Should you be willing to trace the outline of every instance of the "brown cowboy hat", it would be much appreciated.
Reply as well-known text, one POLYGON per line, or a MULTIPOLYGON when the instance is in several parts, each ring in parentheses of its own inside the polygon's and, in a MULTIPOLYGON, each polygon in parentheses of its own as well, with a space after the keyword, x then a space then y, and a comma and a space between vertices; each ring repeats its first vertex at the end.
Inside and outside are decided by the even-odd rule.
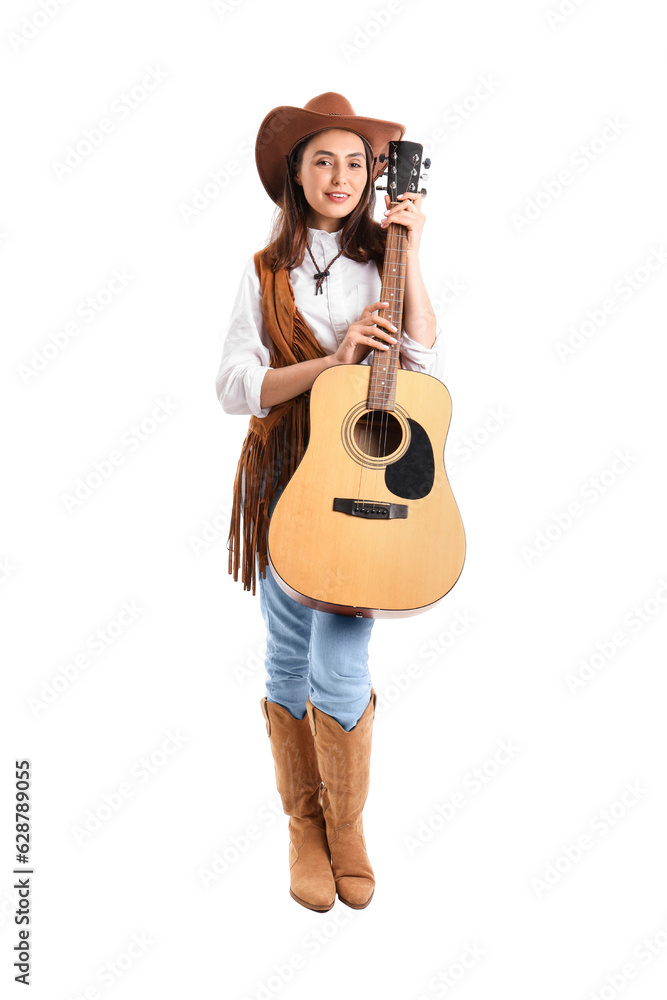
POLYGON ((386 164, 378 162, 379 154, 388 152, 388 142, 401 140, 406 127, 398 123, 357 116, 348 100, 340 94, 328 92, 311 99, 303 108, 283 106, 275 108, 266 115, 259 128, 255 149, 256 164, 262 184, 273 201, 277 202, 284 190, 286 163, 285 156, 289 154, 297 142, 323 129, 332 128, 349 129, 365 138, 372 148, 376 163, 373 178, 374 182, 384 171, 386 164))

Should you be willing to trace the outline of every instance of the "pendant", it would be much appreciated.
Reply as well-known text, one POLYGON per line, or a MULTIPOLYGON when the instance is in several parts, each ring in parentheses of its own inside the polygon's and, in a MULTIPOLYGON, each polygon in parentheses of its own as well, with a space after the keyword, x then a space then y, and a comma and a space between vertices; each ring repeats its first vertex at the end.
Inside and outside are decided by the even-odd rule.
POLYGON ((316 281, 316 285, 315 294, 322 294, 322 287, 323 281, 325 277, 329 276, 330 272, 327 268, 325 270, 316 272, 313 276, 316 281))

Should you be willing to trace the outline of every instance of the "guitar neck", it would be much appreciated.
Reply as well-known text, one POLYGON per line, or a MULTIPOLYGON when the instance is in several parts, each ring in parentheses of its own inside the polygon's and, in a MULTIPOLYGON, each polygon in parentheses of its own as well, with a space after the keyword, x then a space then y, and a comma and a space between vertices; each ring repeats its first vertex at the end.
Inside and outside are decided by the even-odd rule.
POLYGON ((408 228, 392 222, 388 227, 383 265, 381 300, 391 303, 389 308, 378 310, 378 315, 387 318, 397 329, 397 343, 391 346, 389 351, 374 349, 367 404, 369 409, 395 410, 396 373, 400 367, 400 339, 403 328, 402 324, 407 256, 408 228))

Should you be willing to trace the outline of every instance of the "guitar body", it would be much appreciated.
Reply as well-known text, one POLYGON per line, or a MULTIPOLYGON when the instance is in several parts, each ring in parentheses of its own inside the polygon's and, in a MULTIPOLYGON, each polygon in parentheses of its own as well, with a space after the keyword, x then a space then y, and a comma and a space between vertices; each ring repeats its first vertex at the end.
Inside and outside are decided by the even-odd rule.
POLYGON ((464 527, 444 467, 444 448, 451 416, 451 400, 447 388, 435 377, 407 370, 395 372, 395 403, 391 413, 368 408, 370 365, 339 365, 323 371, 312 385, 310 400, 310 439, 302 460, 278 501, 270 523, 268 538, 269 566, 282 590, 304 605, 329 612, 375 618, 407 617, 423 612, 438 602, 452 588, 462 571, 465 553, 464 527))

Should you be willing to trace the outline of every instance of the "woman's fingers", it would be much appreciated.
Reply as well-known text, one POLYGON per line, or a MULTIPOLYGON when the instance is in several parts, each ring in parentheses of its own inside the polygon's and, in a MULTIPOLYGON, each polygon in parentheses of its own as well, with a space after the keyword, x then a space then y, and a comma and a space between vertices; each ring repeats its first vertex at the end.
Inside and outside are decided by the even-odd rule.
POLYGON ((366 317, 370 314, 382 308, 388 308, 390 304, 386 301, 379 301, 377 302, 368 304, 364 308, 362 312, 362 318, 366 317))
POLYGON ((397 342, 395 335, 397 331, 396 327, 380 317, 373 317, 373 321, 369 323, 359 324, 361 327, 360 334, 367 337, 366 330, 368 326, 373 327, 373 335, 380 339, 386 340, 393 344, 397 342), (386 324, 389 329, 385 329, 381 326, 375 323, 376 319, 386 324))
POLYGON ((378 316, 373 316, 371 319, 371 325, 374 325, 376 329, 377 335, 389 340, 393 343, 396 343, 396 339, 395 335, 398 331, 396 326, 389 320, 384 317, 378 316))
POLYGON ((391 321, 386 318, 377 316, 379 317, 374 317, 374 320, 378 328, 382 329, 382 327, 393 334, 398 332, 396 327, 391 321))
POLYGON ((364 307, 361 318, 349 328, 346 340, 353 350, 364 348, 371 349, 390 350, 390 345, 397 344, 397 339, 394 335, 399 331, 389 320, 384 317, 377 315, 377 310, 389 308, 390 303, 386 301, 377 301, 364 307), (370 328, 374 329, 372 333, 368 332, 370 328))
POLYGON ((360 342, 373 347, 380 346, 387 349, 390 345, 383 343, 383 339, 388 340, 391 344, 395 344, 397 341, 395 337, 381 329, 376 327, 373 334, 360 333, 358 343, 360 342))
POLYGON ((375 315, 375 312, 381 308, 389 308, 390 304, 387 302, 375 302, 364 308, 361 318, 359 322, 368 325, 376 325, 378 329, 385 328, 392 333, 398 332, 396 326, 388 319, 379 315, 375 315))
POLYGON ((366 344, 372 348, 379 348, 383 350, 389 350, 390 346, 373 337, 363 337, 360 342, 366 344))
MULTIPOLYGON (((378 326, 374 335, 379 338, 383 338, 393 344, 397 343, 397 340, 393 333, 385 330, 378 326)), ((391 329, 395 331, 395 327, 391 329)))

